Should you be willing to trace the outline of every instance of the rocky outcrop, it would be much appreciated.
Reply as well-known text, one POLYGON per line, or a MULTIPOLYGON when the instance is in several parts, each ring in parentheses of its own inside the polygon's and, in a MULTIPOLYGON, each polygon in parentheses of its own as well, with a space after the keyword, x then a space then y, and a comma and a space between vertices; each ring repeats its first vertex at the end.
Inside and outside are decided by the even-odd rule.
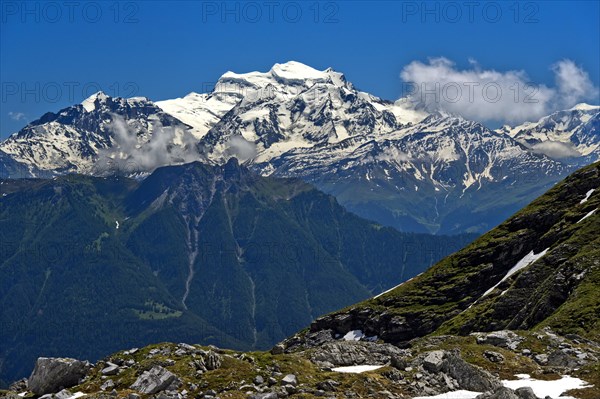
POLYGON ((524 339, 512 331, 503 330, 489 333, 476 333, 472 334, 477 337, 476 338, 478 344, 486 344, 505 348, 515 350, 518 346, 524 339))
POLYGON ((310 356, 311 361, 322 367, 334 367, 360 365, 368 364, 371 365, 377 365, 390 364, 396 359, 406 357, 410 352, 388 344, 379 344, 368 342, 338 341, 326 343, 313 352, 310 356))
POLYGON ((42 358, 37 359, 35 367, 28 381, 28 389, 38 395, 42 395, 50 393, 56 393, 62 389, 77 385, 89 370, 91 366, 88 362, 67 358, 42 358))
POLYGON ((440 366, 440 370, 456 380, 460 388, 472 391, 481 392, 490 391, 499 388, 501 385, 500 381, 490 373, 484 370, 470 364, 463 360, 457 352, 446 352, 443 357, 444 359, 440 366))
POLYGON ((153 394, 162 391, 171 385, 177 378, 177 376, 161 366, 155 366, 150 370, 142 373, 130 388, 143 394, 153 394))

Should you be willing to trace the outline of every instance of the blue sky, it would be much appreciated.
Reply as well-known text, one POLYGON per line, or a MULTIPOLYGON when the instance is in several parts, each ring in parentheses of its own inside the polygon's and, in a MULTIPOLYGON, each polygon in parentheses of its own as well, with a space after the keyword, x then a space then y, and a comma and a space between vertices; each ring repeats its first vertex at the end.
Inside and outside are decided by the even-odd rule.
POLYGON ((555 74, 551 67, 561 60, 569 59, 588 74, 593 85, 600 86, 600 10, 598 1, 478 2, 479 6, 470 7, 471 2, 284 2, 163 2, 159 1, 131 2, 124 1, 80 2, 74 7, 68 2, 23 2, 2 0, 0 12, 0 79, 2 84, 0 122, 0 137, 5 137, 48 111, 56 111, 80 100, 99 87, 108 94, 125 96, 140 95, 156 100, 183 96, 191 91, 205 91, 226 71, 268 70, 274 63, 296 60, 320 69, 331 67, 342 72, 360 89, 387 99, 397 99, 402 91, 401 71, 413 61, 427 63, 428 57, 443 57, 454 62, 457 70, 474 68, 470 61, 475 59, 481 69, 501 71, 523 70, 533 83, 554 86, 555 74))

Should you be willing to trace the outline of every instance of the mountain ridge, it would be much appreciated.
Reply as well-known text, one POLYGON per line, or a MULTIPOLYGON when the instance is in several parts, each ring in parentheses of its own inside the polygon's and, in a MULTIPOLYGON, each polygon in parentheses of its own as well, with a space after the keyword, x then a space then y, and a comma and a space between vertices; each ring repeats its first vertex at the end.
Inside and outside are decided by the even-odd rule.
POLYGON ((0 302, 5 312, 0 312, 2 377, 23 375, 27 363, 39 355, 57 356, 61 347, 65 355, 96 359, 124 345, 140 345, 175 337, 183 341, 198 340, 240 349, 267 348, 320 315, 376 293, 429 267, 434 261, 472 240, 475 236, 442 237, 404 233, 366 221, 346 211, 336 200, 300 180, 257 176, 232 158, 226 165, 210 165, 197 162, 159 168, 143 181, 116 176, 106 177, 68 175, 47 179, 16 179, 0 181, 0 252, 0 302), (79 331, 87 323, 97 327, 79 331), (80 331, 76 338, 69 332, 80 331), (127 288, 135 280, 135 288, 127 288))
POLYGON ((403 231, 444 234, 463 232, 485 232, 525 205, 576 168, 597 160, 600 114, 596 106, 580 106, 548 116, 550 123, 545 129, 559 129, 562 142, 549 134, 531 141, 536 126, 543 127, 545 123, 527 124, 530 130, 517 127, 492 130, 479 123, 443 112, 426 113, 401 100, 390 102, 358 90, 340 73, 330 69, 319 71, 295 62, 276 65, 268 72, 224 73, 210 93, 191 93, 180 99, 151 102, 144 98, 112 99, 104 94, 97 94, 85 101, 90 111, 80 104, 43 117, 1 143, 0 171, 11 176, 72 173, 135 175, 142 178, 158 166, 200 161, 221 165, 234 156, 260 174, 301 178, 338 197, 340 203, 361 216, 403 231), (563 113, 571 118, 563 127, 563 113), (486 151, 478 149, 481 142, 486 151))

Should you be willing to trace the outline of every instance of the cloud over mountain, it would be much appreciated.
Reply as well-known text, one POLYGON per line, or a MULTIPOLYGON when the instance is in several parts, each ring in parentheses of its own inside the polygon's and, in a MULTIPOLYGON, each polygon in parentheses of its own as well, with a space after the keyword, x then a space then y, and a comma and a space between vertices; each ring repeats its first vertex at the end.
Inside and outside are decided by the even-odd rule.
POLYGON ((484 69, 475 61, 471 60, 471 67, 467 69, 459 69, 454 62, 444 57, 430 58, 427 62, 413 61, 404 67, 400 75, 410 88, 407 100, 429 110, 444 110, 462 115, 467 118, 482 121, 497 121, 505 123, 512 123, 538 119, 542 116, 557 110, 571 107, 579 102, 586 100, 598 102, 598 89, 590 79, 588 73, 567 58, 551 66, 555 76, 555 87, 533 83, 524 70, 499 71, 492 69, 484 69))

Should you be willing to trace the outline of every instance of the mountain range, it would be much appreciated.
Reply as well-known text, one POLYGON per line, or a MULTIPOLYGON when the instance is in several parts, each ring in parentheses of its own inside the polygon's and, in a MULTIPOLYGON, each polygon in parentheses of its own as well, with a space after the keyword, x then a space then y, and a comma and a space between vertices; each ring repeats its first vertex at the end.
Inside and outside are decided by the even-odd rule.
POLYGON ((0 179, 0 379, 7 381, 25 375, 30 364, 40 355, 82 357, 95 360, 124 346, 139 346, 162 340, 198 341, 238 349, 265 349, 308 324, 318 316, 375 295, 423 271, 444 256, 463 247, 476 237, 468 234, 450 237, 400 232, 357 217, 340 206, 334 198, 297 179, 261 177, 231 158, 224 165, 209 165, 198 162, 158 168, 143 180, 117 176, 98 177, 72 174, 45 179, 0 179))
MULTIPOLYGON (((597 398, 600 393, 600 298, 596 292, 600 283, 600 162, 577 171, 497 227, 415 277, 374 297, 321 317, 267 352, 242 352, 182 343, 163 343, 116 352, 93 365, 74 359, 38 359, 29 379, 16 382, 4 394, 11 399, 57 393, 53 398, 128 396, 156 398, 241 398, 262 399, 293 398, 411 398, 520 399, 597 398)), ((145 181, 161 180, 161 175, 174 173, 178 168, 162 168, 145 181)), ((163 188, 153 182, 143 197, 154 198, 163 188)), ((178 200, 171 201, 172 191, 167 190, 162 202, 180 209, 178 200)), ((134 210, 139 204, 135 189, 128 203, 134 210)), ((287 181, 286 189, 270 191, 289 194, 291 187, 299 183, 287 181)), ((105 185, 117 183, 85 178, 105 185)), ((129 289, 138 289, 139 284, 128 283, 129 289)))
POLYGON ((224 73, 209 93, 191 93, 182 98, 153 102, 145 98, 112 98, 98 92, 83 102, 55 113, 48 113, 0 143, 0 172, 5 177, 24 177, 79 173, 101 176, 114 173, 142 178, 157 167, 200 160, 222 166, 230 157, 236 157, 251 169, 264 176, 298 177, 335 196, 342 205, 360 216, 403 231, 443 234, 466 232, 483 233, 501 222, 578 167, 598 159, 600 148, 599 121, 600 107, 583 104, 550 115, 537 122, 492 130, 480 123, 441 111, 427 112, 402 99, 395 102, 386 101, 355 88, 342 73, 329 69, 320 71, 296 62, 274 65, 268 72, 224 73))

